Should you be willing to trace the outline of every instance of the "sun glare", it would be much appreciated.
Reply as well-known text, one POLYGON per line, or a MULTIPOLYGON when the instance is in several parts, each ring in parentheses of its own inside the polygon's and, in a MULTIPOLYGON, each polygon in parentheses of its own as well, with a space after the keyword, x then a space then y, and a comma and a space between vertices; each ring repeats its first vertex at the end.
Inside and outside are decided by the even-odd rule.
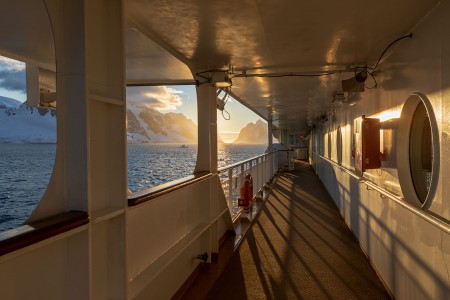
POLYGON ((218 132, 219 137, 219 141, 220 140, 225 143, 233 143, 237 138, 239 134, 239 131, 229 131, 226 130, 218 132))
POLYGON ((399 118, 401 114, 402 107, 400 106, 401 107, 397 107, 394 109, 387 110, 375 115, 372 115, 371 118, 379 118, 381 123, 392 119, 399 118))

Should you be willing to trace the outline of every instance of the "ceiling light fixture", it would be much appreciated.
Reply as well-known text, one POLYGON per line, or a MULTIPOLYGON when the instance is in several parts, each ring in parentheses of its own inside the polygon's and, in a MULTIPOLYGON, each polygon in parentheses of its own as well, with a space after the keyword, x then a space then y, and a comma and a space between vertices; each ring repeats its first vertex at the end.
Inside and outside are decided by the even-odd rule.
POLYGON ((230 87, 232 86, 232 82, 228 74, 229 73, 225 71, 221 71, 219 72, 213 72, 209 80, 211 86, 213 86, 219 88, 223 88, 230 87))
POLYGON ((196 85, 199 86, 203 84, 209 83, 211 87, 212 86, 218 88, 224 89, 225 88, 230 88, 232 85, 232 81, 230 75, 233 72, 229 70, 219 69, 211 69, 213 70, 208 70, 196 73, 195 75, 205 80, 203 81, 199 81, 201 80, 196 79, 196 85))
POLYGON ((368 76, 367 68, 364 68, 363 70, 357 73, 356 73, 355 77, 356 81, 361 82, 359 83, 364 83, 366 80, 368 76))

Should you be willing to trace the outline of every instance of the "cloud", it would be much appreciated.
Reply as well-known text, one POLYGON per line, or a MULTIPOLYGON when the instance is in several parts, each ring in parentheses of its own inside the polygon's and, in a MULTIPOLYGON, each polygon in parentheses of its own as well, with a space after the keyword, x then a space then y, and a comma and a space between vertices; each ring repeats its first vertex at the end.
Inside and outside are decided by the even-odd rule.
POLYGON ((25 63, 12 59, 6 57, 0 56, 0 70, 6 69, 7 70, 20 71, 25 69, 25 63))
POLYGON ((0 56, 0 88, 11 91, 18 91, 24 93, 26 92, 26 73, 25 64, 5 57, 0 56))
POLYGON ((153 87, 127 87, 127 100, 131 100, 137 102, 142 103, 151 108, 159 110, 174 110, 183 104, 181 97, 177 94, 182 94, 183 92, 168 87, 162 86, 157 86, 153 87))

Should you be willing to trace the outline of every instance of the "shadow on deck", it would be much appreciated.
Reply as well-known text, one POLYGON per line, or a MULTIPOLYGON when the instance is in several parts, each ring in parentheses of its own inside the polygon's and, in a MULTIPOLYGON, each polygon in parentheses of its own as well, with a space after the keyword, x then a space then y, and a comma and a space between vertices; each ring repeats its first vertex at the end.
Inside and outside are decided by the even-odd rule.
POLYGON ((389 295, 361 250, 353 235, 344 222, 327 192, 313 170, 307 162, 297 161, 294 172, 280 173, 265 203, 259 216, 251 226, 237 251, 233 253, 231 245, 225 245, 225 254, 221 256, 218 264, 212 264, 212 273, 216 272, 215 281, 213 274, 201 275, 183 297, 183 299, 390 299, 389 295), (229 258, 221 259, 228 254, 229 258))

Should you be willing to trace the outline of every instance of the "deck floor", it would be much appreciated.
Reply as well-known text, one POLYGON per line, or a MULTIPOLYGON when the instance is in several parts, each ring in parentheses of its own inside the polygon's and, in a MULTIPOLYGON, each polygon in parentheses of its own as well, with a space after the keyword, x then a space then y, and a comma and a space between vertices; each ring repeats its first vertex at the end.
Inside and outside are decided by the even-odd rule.
POLYGON ((265 203, 259 216, 252 224, 237 251, 232 254, 228 262, 210 290, 204 286, 209 292, 204 291, 202 297, 197 293, 188 293, 187 298, 208 299, 390 299, 389 295, 361 250, 354 237, 344 222, 326 190, 307 162, 298 161, 293 172, 281 173, 265 203))

